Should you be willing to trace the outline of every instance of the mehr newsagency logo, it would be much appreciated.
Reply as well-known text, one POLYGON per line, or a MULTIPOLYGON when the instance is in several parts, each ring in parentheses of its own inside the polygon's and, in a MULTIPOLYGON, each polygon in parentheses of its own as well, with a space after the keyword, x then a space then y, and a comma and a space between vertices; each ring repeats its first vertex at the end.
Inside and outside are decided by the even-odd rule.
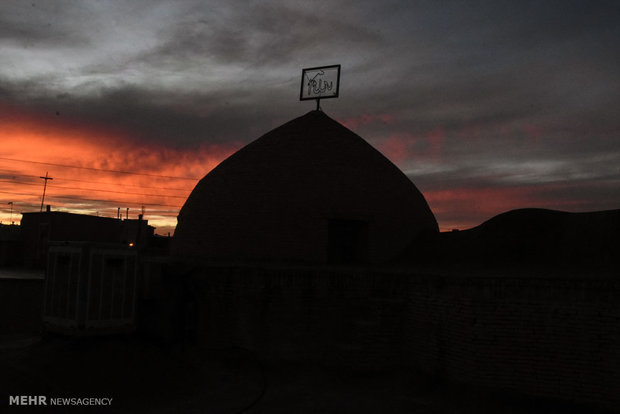
POLYGON ((18 395, 14 396, 9 396, 9 405, 12 406, 111 406, 113 398, 105 397, 52 397, 37 395, 38 396, 30 395, 18 395))

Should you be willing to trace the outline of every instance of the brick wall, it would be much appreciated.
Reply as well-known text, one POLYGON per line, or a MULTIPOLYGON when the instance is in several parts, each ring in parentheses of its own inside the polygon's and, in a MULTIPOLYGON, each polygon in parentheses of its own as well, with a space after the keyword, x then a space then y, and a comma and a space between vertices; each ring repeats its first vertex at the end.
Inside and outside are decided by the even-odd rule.
POLYGON ((219 267, 209 267, 193 273, 190 279, 188 307, 199 340, 215 346, 237 345, 257 350, 264 358, 290 358, 369 367, 410 366, 451 380, 525 394, 592 404, 604 408, 620 408, 620 307, 617 300, 620 289, 620 280, 588 278, 560 278, 468 277, 442 276, 409 272, 363 271, 348 269, 219 267))
POLYGON ((408 302, 407 342, 410 350, 423 357, 410 355, 412 363, 450 378, 476 384, 535 395, 620 407, 620 362, 617 344, 620 339, 620 308, 614 298, 620 291, 620 281, 588 279, 526 279, 493 277, 481 278, 450 278, 436 279, 411 277, 408 302))

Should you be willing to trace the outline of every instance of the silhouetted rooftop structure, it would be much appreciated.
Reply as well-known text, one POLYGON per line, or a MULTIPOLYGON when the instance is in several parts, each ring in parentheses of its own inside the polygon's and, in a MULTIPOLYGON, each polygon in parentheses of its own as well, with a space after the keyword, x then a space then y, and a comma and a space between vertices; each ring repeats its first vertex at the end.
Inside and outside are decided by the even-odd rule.
POLYGON ((0 224, 0 267, 9 266, 18 263, 21 258, 23 248, 23 244, 21 234, 21 226, 15 225, 8 225, 0 224))
POLYGON ((102 217, 54 211, 36 212, 24 213, 21 223, 23 238, 25 245, 25 259, 27 264, 38 266, 44 265, 49 243, 55 241, 81 241, 115 243, 127 246, 131 244, 144 246, 153 235, 154 227, 148 225, 148 220, 122 220, 114 218, 102 217))
POLYGON ((410 250, 403 256, 410 262, 424 261, 437 264, 472 264, 478 266, 491 266, 509 268, 532 266, 539 268, 548 267, 565 270, 569 268, 586 268, 597 274, 594 270, 607 269, 620 269, 620 261, 617 253, 620 246, 620 210, 613 210, 575 213, 535 208, 523 208, 502 213, 471 229, 455 232, 444 233, 421 250, 410 250))
POLYGON ((423 196, 415 186, 396 166, 359 136, 320 111, 312 111, 267 133, 223 161, 197 184, 180 212, 172 246, 173 255, 198 257, 210 260, 235 261, 333 263, 379 263, 391 259, 424 234, 438 232, 437 223, 423 196))

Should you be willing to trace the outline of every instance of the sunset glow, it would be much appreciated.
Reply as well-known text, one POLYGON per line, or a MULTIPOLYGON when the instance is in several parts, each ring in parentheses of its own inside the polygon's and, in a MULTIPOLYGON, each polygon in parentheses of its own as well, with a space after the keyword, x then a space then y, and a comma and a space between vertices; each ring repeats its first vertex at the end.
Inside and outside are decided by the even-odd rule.
POLYGON ((161 235, 173 232, 179 210, 199 179, 232 153, 269 131, 315 108, 315 101, 298 102, 301 68, 335 64, 342 65, 338 99, 321 100, 322 111, 366 140, 406 174, 426 198, 442 230, 469 228, 512 208, 535 207, 577 212, 620 209, 620 117, 617 6, 579 1, 562 5, 562 14, 554 3, 453 3, 371 2, 330 2, 328 10, 311 2, 253 2, 244 7, 226 3, 182 1, 168 2, 136 0, 131 2, 86 1, 60 5, 55 2, 0 2, 0 221, 18 223, 23 212, 40 210, 45 173, 50 175, 45 201, 54 210, 115 217, 120 209, 135 219, 144 206, 145 216, 161 235))
POLYGON ((0 133, 3 138, 0 154, 0 197, 3 201, 0 218, 3 223, 13 222, 19 223, 22 212, 39 211, 40 207, 44 180, 39 178, 47 173, 54 179, 48 182, 44 203, 54 210, 111 217, 116 217, 119 208, 124 218, 128 207, 130 218, 136 218, 144 206, 146 219, 163 235, 174 231, 178 211, 198 180, 235 149, 213 145, 200 147, 196 149, 176 149, 155 145, 143 146, 119 132, 108 128, 85 127, 64 122, 59 115, 40 117, 23 114, 4 108, 4 113, 12 113, 0 124, 0 133))

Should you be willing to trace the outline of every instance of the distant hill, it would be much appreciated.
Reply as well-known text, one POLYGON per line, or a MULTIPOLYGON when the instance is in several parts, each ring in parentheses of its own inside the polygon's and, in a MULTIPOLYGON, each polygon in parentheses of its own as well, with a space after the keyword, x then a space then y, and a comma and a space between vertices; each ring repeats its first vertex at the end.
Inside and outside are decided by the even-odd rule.
POLYGON ((528 208, 509 211, 496 216, 478 226, 468 230, 442 233, 437 237, 429 240, 424 251, 417 253, 410 251, 407 255, 408 260, 421 260, 428 264, 469 264, 477 266, 505 266, 516 267, 538 265, 561 268, 570 267, 601 269, 620 269, 620 210, 578 213, 573 213, 543 209, 528 208))

